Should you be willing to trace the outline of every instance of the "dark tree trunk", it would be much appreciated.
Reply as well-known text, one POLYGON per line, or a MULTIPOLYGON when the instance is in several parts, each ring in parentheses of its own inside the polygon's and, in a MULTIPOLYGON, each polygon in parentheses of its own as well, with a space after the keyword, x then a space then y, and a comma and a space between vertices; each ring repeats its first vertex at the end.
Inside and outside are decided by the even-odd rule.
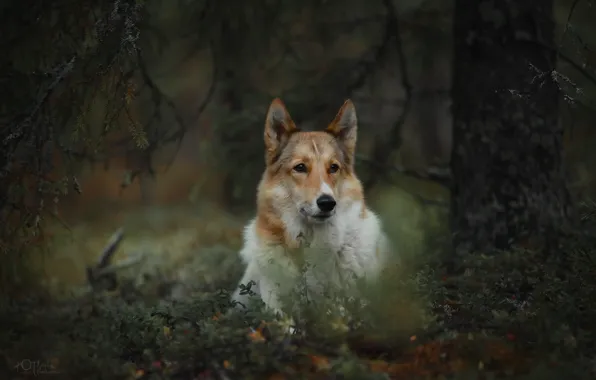
POLYGON ((453 104, 453 148, 451 165, 453 177, 452 196, 452 227, 456 252, 460 250, 479 250, 504 249, 532 238, 551 238, 568 219, 571 201, 564 181, 562 155, 562 127, 558 122, 558 87, 552 74, 555 69, 556 55, 549 47, 553 45, 554 23, 552 17, 553 0, 456 0, 454 22, 453 104))

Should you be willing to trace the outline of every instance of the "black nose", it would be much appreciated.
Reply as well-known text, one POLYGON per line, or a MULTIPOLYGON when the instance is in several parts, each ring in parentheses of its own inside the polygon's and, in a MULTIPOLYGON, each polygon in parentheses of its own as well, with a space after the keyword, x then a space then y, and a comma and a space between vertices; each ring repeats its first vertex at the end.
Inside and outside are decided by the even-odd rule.
POLYGON ((329 212, 333 210, 336 206, 336 202, 334 198, 330 195, 324 194, 317 199, 317 205, 321 211, 325 212, 329 212))

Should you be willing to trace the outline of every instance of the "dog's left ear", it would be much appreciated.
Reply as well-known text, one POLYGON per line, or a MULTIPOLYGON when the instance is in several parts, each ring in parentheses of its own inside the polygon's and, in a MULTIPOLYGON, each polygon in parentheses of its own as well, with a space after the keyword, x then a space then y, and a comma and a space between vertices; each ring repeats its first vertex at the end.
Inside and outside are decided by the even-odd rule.
POLYGON ((344 103, 334 119, 326 129, 326 131, 336 137, 336 138, 345 149, 348 157, 345 157, 352 163, 354 158, 357 139, 357 117, 355 107, 352 101, 348 99, 344 103))

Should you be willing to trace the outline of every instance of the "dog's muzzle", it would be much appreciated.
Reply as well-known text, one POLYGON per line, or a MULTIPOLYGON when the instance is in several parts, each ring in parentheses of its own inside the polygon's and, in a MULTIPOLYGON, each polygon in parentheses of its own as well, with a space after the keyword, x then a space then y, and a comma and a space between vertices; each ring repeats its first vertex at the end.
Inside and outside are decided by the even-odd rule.
POLYGON ((324 194, 317 198, 316 202, 316 206, 313 211, 313 209, 305 208, 301 208, 300 211, 302 215, 312 222, 325 222, 334 215, 337 203, 333 197, 327 194, 324 194))
POLYGON ((334 211, 328 212, 321 212, 321 211, 314 213, 309 212, 306 208, 300 208, 300 212, 303 217, 309 221, 314 222, 325 222, 330 218, 336 213, 334 211))
POLYGON ((321 212, 311 216, 311 218, 317 221, 321 222, 325 221, 335 214, 333 212, 325 213, 324 213, 321 212))

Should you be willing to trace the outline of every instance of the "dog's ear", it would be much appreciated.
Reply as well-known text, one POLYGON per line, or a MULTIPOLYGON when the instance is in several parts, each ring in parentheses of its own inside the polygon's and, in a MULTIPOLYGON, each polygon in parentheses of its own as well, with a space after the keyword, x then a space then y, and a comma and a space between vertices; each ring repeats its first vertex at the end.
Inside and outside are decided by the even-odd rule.
POLYGON ((338 141, 344 150, 347 156, 346 158, 350 164, 353 163, 355 153, 357 138, 357 117, 355 107, 352 101, 348 99, 344 103, 333 120, 326 129, 326 131, 334 136, 338 141))
POLYGON ((266 150, 266 159, 269 164, 273 163, 279 156, 283 148, 287 143, 292 133, 299 131, 292 119, 283 102, 279 98, 275 98, 272 102, 268 110, 265 124, 264 139, 266 150))

